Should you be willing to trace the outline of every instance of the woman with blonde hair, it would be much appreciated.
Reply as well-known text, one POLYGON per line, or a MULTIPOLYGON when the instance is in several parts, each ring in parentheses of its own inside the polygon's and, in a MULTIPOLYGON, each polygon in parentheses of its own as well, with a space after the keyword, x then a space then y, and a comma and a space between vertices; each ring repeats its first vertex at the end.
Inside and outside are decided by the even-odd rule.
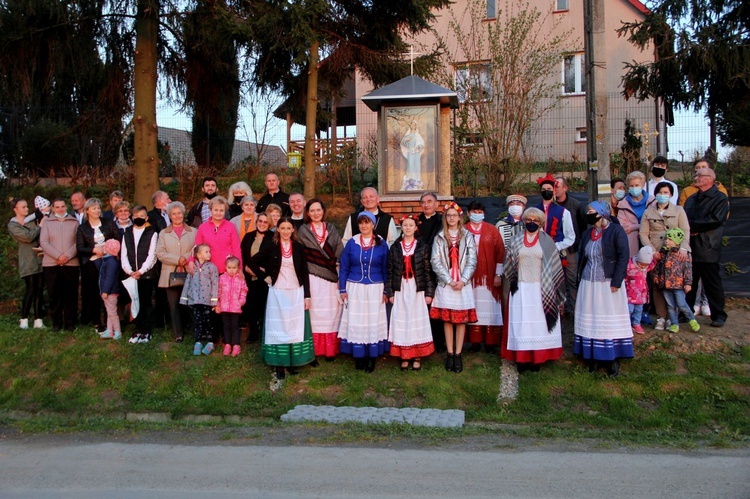
POLYGON ((235 226, 237 230, 240 242, 241 242, 245 235, 255 230, 255 225, 257 217, 256 207, 257 203, 252 196, 246 196, 240 201, 241 213, 235 216, 230 220, 235 226))
POLYGON ((463 227, 461 218, 463 211, 455 202, 451 202, 444 208, 443 228, 435 237, 431 254, 431 265, 437 277, 437 286, 430 313, 430 318, 443 320, 447 352, 445 370, 459 373, 463 371, 462 352, 467 323, 478 322, 472 286, 472 278, 476 268, 477 257, 476 244, 473 235, 463 227))
POLYGON ((229 186, 227 199, 229 206, 230 219, 239 215, 243 212, 242 205, 246 197, 253 197, 252 191, 248 184, 243 181, 233 183, 230 187, 229 186))
POLYGON ((276 204, 272 203, 266 207, 265 212, 269 216, 269 220, 271 225, 270 230, 275 231, 277 225, 282 216, 283 212, 282 207, 276 204))

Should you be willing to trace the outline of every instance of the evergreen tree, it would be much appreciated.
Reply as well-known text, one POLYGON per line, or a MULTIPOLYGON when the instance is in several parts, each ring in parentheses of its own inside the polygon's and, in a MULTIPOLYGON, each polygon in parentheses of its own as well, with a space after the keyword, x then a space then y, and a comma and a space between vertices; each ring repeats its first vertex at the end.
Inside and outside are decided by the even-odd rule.
MULTIPOLYGON (((660 0, 643 21, 624 23, 618 32, 636 46, 645 49, 654 44, 658 59, 654 62, 640 64, 635 62, 626 64, 627 72, 623 79, 625 97, 634 96, 640 100, 651 98, 663 98, 669 115, 672 106, 705 111, 724 144, 750 146, 750 129, 748 125, 750 110, 750 4, 743 0, 660 0)), ((712 136, 712 148, 715 149, 715 140, 712 136)))

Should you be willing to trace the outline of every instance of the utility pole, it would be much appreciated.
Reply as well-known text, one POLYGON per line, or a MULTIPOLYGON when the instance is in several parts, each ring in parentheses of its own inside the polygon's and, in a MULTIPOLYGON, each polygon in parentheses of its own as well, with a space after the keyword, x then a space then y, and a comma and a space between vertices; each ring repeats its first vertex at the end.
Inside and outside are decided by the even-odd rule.
POLYGON ((602 182, 601 195, 609 195, 609 181, 611 176, 609 166, 609 155, 608 106, 606 90, 606 61, 597 60, 597 55, 606 54, 606 39, 604 31, 605 11, 605 0, 584 0, 584 48, 586 91, 586 129, 587 137, 588 192, 590 201, 597 200, 600 196, 600 186, 598 182, 602 182))

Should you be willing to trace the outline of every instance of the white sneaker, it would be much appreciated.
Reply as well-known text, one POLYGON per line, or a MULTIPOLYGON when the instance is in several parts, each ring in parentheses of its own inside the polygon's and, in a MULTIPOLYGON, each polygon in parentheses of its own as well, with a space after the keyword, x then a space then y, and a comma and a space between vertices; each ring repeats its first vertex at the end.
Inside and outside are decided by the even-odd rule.
POLYGON ((700 304, 695 304, 694 307, 694 315, 697 316, 701 315, 701 308, 700 304))
POLYGON ((28 319, 28 318, 24 319, 20 319, 20 321, 19 325, 20 329, 24 329, 24 330, 29 328, 28 319))
POLYGON ((711 315, 711 312, 709 306, 710 305, 705 304, 701 306, 701 315, 708 317, 712 316, 711 315))
POLYGON ((139 342, 140 334, 134 332, 128 341, 132 344, 135 344, 139 342))
POLYGON ((666 324, 666 319, 664 318, 657 318, 655 329, 661 331, 665 330, 666 324))
POLYGON ((145 334, 141 334, 138 340, 138 343, 149 343, 151 334, 147 334, 143 333, 145 334))
POLYGON ((33 327, 36 329, 41 329, 45 328, 45 327, 43 323, 43 320, 40 318, 34 320, 33 327))

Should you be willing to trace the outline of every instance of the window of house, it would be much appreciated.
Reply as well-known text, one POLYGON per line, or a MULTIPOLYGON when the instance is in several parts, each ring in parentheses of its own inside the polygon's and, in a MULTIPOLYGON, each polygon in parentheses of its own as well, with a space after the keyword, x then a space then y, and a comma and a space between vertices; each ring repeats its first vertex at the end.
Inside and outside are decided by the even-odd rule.
POLYGON ((487 8, 487 12, 486 15, 487 19, 494 19, 497 17, 496 4, 496 0, 487 0, 486 4, 487 8))
POLYGON ((563 63, 563 68, 562 81, 564 94, 571 94, 586 93, 585 65, 584 53, 570 55, 565 57, 563 63))
POLYGON ((489 63, 471 63, 456 67, 456 90, 460 102, 474 102, 487 101, 492 99, 492 91, 490 67, 489 63))
POLYGON ((569 0, 555 0, 556 4, 556 6, 555 10, 558 11, 565 11, 569 10, 568 1, 569 0))
POLYGON ((586 128, 576 128, 575 142, 586 142, 587 140, 587 132, 586 128))

